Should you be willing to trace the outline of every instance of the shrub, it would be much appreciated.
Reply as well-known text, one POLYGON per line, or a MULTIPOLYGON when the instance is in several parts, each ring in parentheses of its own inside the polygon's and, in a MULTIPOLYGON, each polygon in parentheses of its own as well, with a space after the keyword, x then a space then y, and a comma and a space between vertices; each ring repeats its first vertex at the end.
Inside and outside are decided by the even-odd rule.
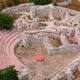
POLYGON ((0 29, 8 29, 6 30, 13 28, 14 26, 13 27, 14 19, 10 16, 9 16, 6 14, 4 14, 0 13, 0 29))
POLYGON ((17 6, 20 2, 20 0, 15 0, 13 1, 17 6))
POLYGON ((18 71, 17 71, 13 68, 16 66, 11 66, 4 69, 1 69, 0 72, 0 80, 19 80, 18 75, 18 71))
POLYGON ((8 1, 7 0, 6 4, 9 8, 10 7, 12 6, 12 2, 8 1))
POLYGON ((29 2, 33 2, 35 4, 39 5, 43 5, 51 3, 51 0, 29 0, 29 2))
POLYGON ((58 6, 58 5, 55 1, 53 4, 54 6, 58 6))
POLYGON ((2 3, 1 6, 2 9, 6 7, 4 3, 2 3))
POLYGON ((29 2, 33 2, 33 0, 29 0, 29 2))
POLYGON ((76 25, 78 24, 74 24, 74 27, 78 26, 76 25))
POLYGON ((30 20, 32 20, 31 16, 29 15, 26 17, 30 20))

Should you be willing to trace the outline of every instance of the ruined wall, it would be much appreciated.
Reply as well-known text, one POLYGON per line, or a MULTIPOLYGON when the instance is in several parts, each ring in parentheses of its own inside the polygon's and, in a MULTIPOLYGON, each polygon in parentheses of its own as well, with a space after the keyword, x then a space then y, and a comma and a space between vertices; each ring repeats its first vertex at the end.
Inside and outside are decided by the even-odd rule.
POLYGON ((32 18, 45 16, 48 16, 50 11, 50 8, 54 6, 51 5, 47 5, 43 6, 37 6, 31 7, 30 11, 31 15, 32 18), (44 11, 45 9, 45 13, 44 11))
POLYGON ((35 6, 34 5, 33 3, 26 3, 24 4, 20 4, 17 6, 11 7, 3 10, 2 13, 6 13, 10 15, 15 14, 19 14, 17 13, 22 12, 29 11, 31 6, 35 6))
POLYGON ((64 45, 60 47, 56 48, 53 48, 49 49, 49 54, 66 54, 71 53, 69 54, 73 53, 77 53, 80 52, 80 45, 79 45, 69 44, 71 45, 64 46, 64 45))

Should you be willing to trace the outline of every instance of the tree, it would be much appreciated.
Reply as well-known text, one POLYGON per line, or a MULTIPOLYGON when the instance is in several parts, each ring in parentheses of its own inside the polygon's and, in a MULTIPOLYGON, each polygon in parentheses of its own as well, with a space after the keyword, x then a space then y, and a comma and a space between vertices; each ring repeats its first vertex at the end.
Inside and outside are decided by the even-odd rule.
POLYGON ((18 71, 13 68, 16 66, 11 66, 4 69, 1 69, 0 72, 0 80, 19 80, 18 75, 18 71))
POLYGON ((13 28, 14 26, 13 25, 14 21, 13 17, 10 16, 6 14, 0 13, 0 29, 8 29, 6 30, 13 28))

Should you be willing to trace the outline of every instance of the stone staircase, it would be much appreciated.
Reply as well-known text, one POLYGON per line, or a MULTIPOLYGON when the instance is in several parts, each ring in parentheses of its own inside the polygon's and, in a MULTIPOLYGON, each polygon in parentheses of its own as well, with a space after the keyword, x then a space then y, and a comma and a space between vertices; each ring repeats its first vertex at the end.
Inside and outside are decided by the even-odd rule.
MULTIPOLYGON (((20 70, 22 67, 26 67, 17 59, 17 57, 15 56, 14 49, 16 44, 21 40, 20 36, 19 36, 18 32, 15 29, 12 29, 12 30, 3 30, 3 31, 0 31, 0 49, 2 53, 3 50, 4 54, 5 54, 4 57, 2 56, 2 58, 0 59, 0 61, 2 61, 5 60, 5 62, 4 63, 6 63, 6 59, 5 59, 7 57, 7 60, 10 61, 8 63, 11 63, 9 65, 4 65, 3 69, 5 67, 9 66, 9 65, 15 65, 17 70, 20 70), (4 58, 5 57, 5 58, 4 58)), ((1 57, 1 56, 0 57, 1 57)), ((1 66, 1 65, 0 65, 1 66)))

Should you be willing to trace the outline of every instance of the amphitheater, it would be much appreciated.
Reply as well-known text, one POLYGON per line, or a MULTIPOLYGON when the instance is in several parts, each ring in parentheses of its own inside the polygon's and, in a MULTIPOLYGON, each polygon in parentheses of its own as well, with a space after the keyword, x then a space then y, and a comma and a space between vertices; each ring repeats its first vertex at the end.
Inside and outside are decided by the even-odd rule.
POLYGON ((20 17, 14 22, 15 29, 9 30, 8 31, 6 30, 0 31, 0 46, 1 52, 5 53, 0 55, 3 57, 0 57, 2 59, 0 68, 4 68, 10 65, 15 65, 17 70, 21 71, 19 76, 21 80, 80 80, 80 40, 80 12, 65 8, 57 6, 54 6, 51 4, 43 6, 35 5, 31 3, 26 3, 28 4, 21 4, 15 7, 13 7, 3 10, 2 13, 6 13, 12 16, 13 15, 20 15, 20 17), (47 54, 42 54, 46 57, 44 61, 43 62, 39 62, 33 59, 30 53, 34 56, 34 55, 36 52, 45 53, 47 54), (30 55, 29 57, 23 56, 22 59, 20 58, 21 52, 18 51, 22 51, 24 50, 28 51, 29 55, 30 55), (28 62, 31 66, 32 64, 32 68, 28 67, 28 62), (35 67, 33 66, 36 65, 38 69, 32 69, 35 67), (26 59, 30 57, 30 60, 26 59), (47 61, 50 60, 50 62, 47 61), (32 53, 30 52, 33 51, 32 53), (5 57, 5 61, 4 59, 5 57), (31 63, 30 61, 31 59, 31 63), (68 57, 65 57, 66 56, 68 57), (33 64, 34 62, 34 65, 33 64), (38 65, 40 66, 37 66, 38 65), (48 71, 45 71, 46 70, 48 71))

